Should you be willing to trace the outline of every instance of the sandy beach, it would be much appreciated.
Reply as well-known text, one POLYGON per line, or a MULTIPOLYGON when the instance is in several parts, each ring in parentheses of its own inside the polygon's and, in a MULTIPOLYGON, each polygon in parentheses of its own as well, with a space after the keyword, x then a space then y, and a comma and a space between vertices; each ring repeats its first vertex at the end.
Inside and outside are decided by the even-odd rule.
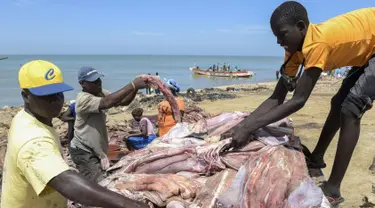
MULTIPOLYGON (((346 201, 342 205, 342 207, 358 207, 363 204, 363 198, 368 197, 370 202, 375 202, 375 197, 372 191, 372 183, 374 180, 372 173, 368 169, 371 164, 374 154, 372 150, 375 134, 375 111, 368 111, 363 118, 360 138, 348 170, 342 185, 342 194, 346 201)), ((328 114, 330 107, 330 100, 342 83, 336 79, 330 80, 328 79, 319 81, 309 100, 303 109, 291 116, 294 122, 295 130, 295 134, 300 137, 303 143, 311 150, 315 147, 325 120, 328 114)), ((239 85, 233 86, 240 89, 240 92, 221 93, 228 94, 233 94, 237 98, 202 100, 204 101, 194 103, 209 113, 215 114, 224 112, 243 111, 252 111, 271 94, 276 82, 271 82, 247 85, 239 85)), ((0 112, 1 119, 0 124, 0 135, 2 139, 0 151, 0 157, 5 153, 6 135, 12 118, 20 108, 13 108, 5 107, 0 112)), ((126 123, 125 120, 130 118, 131 107, 112 109, 109 113, 107 126, 111 126, 120 123, 126 123)), ((338 133, 329 148, 325 158, 328 167, 322 170, 328 179, 331 170, 336 149, 338 133)), ((151 102, 144 105, 146 115, 155 115, 157 102, 151 102)), ((67 125, 56 119, 55 124, 61 136, 64 136, 67 125)), ((219 87, 224 90, 227 87, 219 87)), ((290 93, 288 99, 293 95, 290 93)))

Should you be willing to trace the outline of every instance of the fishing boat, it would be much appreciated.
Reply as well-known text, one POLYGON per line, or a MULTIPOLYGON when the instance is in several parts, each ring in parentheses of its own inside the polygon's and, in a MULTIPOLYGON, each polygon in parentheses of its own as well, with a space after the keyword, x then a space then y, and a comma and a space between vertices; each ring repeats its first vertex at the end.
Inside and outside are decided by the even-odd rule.
POLYGON ((255 75, 255 72, 245 70, 227 71, 214 71, 211 69, 207 69, 203 70, 196 66, 188 68, 194 73, 200 75, 211 76, 222 77, 226 77, 237 78, 235 77, 242 78, 247 78, 251 77, 255 75))

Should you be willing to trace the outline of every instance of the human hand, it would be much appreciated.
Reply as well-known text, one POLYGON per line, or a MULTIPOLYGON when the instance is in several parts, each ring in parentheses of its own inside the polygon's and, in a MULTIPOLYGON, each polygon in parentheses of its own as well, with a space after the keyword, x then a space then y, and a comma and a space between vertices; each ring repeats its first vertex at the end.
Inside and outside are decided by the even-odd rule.
POLYGON ((230 129, 222 134, 221 136, 221 140, 226 139, 232 137, 232 141, 231 142, 225 149, 226 150, 228 150, 232 148, 238 149, 245 146, 250 140, 250 136, 251 132, 248 132, 246 128, 242 125, 238 125, 230 129))
POLYGON ((100 160, 102 170, 107 170, 109 168, 110 164, 108 157, 107 156, 103 158, 100 160))
POLYGON ((143 89, 148 87, 148 81, 145 79, 141 77, 139 77, 135 79, 134 78, 133 83, 134 85, 137 90, 139 89, 143 89))

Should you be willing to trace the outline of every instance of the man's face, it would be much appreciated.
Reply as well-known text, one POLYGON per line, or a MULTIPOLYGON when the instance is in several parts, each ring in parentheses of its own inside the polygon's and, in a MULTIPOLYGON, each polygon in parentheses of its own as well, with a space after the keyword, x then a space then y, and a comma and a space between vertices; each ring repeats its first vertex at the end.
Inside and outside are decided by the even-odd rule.
POLYGON ((58 117, 60 113, 64 103, 64 94, 62 93, 58 93, 50 95, 44 96, 38 96, 34 95, 28 91, 23 90, 22 94, 23 98, 29 109, 30 110, 35 114, 41 117, 46 118, 53 118, 58 117))
POLYGON ((307 28, 306 24, 302 21, 301 21, 294 25, 285 23, 281 23, 277 24, 271 26, 274 34, 277 38, 277 43, 287 51, 292 54, 299 50, 301 51, 304 38, 307 28))
POLYGON ((84 81, 80 82, 81 85, 84 90, 85 91, 91 94, 96 95, 97 95, 102 92, 102 82, 100 78, 94 81, 95 82, 84 81))

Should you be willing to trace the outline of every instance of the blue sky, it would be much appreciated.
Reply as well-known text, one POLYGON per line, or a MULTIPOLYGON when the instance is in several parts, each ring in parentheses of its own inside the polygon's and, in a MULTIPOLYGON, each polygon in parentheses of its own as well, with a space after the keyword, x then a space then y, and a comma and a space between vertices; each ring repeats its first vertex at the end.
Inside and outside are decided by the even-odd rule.
MULTIPOLYGON (((0 54, 145 54, 190 55, 260 55, 283 56, 283 49, 276 44, 276 40, 269 28, 269 18, 275 8, 284 1, 280 0, 190 0, 184 1, 178 0, 64 0, 1 0, 0 9, 1 26, 0 31, 0 54)), ((374 0, 300 0, 308 10, 311 22, 316 23, 323 21, 340 14, 356 9, 375 5, 374 0)))

